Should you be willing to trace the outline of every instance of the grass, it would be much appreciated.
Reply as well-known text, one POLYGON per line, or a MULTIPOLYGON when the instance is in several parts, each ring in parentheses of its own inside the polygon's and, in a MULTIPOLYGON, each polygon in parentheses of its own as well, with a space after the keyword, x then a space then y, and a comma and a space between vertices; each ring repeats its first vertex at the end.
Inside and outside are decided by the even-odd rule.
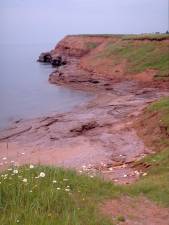
MULTIPOLYGON (((135 195, 142 193, 146 196, 153 200, 165 205, 165 206, 169 207, 169 131, 169 97, 165 97, 149 106, 144 114, 149 114, 154 115, 156 119, 156 123, 154 126, 158 127, 165 127, 168 133, 161 131, 156 140, 152 139, 152 146, 155 146, 155 150, 157 153, 146 157, 139 162, 140 163, 146 164, 150 166, 147 176, 141 179, 134 185, 128 186, 129 190, 128 190, 130 194, 135 195)), ((154 131, 151 129, 150 138, 154 135, 154 131)), ((144 121, 147 125, 148 127, 148 121, 144 121)), ((149 123, 151 123, 151 120, 149 120, 149 123)))
POLYGON ((100 53, 98 57, 107 58, 112 58, 112 67, 116 64, 121 62, 125 59, 127 62, 127 72, 130 73, 139 73, 144 71, 147 69, 152 69, 157 70, 156 74, 156 78, 160 79, 169 79, 169 62, 168 64, 169 56, 168 50, 169 48, 169 44, 167 47, 167 44, 160 42, 142 42, 138 43, 131 41, 120 41, 116 43, 108 43, 107 47, 100 53))
MULTIPOLYGON (((111 218, 107 218, 100 214, 99 209, 100 203, 105 200, 115 198, 124 195, 129 195, 135 197, 143 195, 156 202, 169 208, 169 139, 165 134, 161 133, 161 140, 165 141, 165 145, 161 142, 161 147, 157 153, 146 157, 140 161, 136 163, 136 165, 142 163, 150 165, 150 168, 147 172, 147 176, 141 177, 139 181, 134 184, 123 186, 116 185, 112 183, 104 181, 97 177, 92 177, 83 175, 80 175, 73 171, 65 170, 58 168, 39 166, 30 169, 29 166, 18 168, 18 174, 13 168, 2 173, 0 177, 0 225, 14 225, 18 224, 25 225, 95 225, 109 225, 113 224, 111 218), (45 175, 45 177, 38 176, 41 175, 45 175)), ((160 122, 164 126, 169 127, 169 98, 163 98, 163 99, 150 105, 147 110, 148 113, 159 113, 159 121, 156 122, 158 126, 160 122)), ((120 215, 117 219, 117 221, 124 221, 123 215, 120 215)))
POLYGON ((164 98, 157 102, 153 104, 149 107, 149 111, 154 112, 156 112, 160 113, 160 126, 166 127, 166 130, 169 136, 169 98, 167 97, 165 98, 164 98))
POLYGON ((92 42, 89 42, 85 43, 85 49, 90 50, 95 49, 99 44, 100 43, 92 42))
POLYGON ((110 220, 98 214, 97 206, 101 200, 109 196, 113 197, 119 193, 118 187, 113 185, 110 183, 105 183, 97 178, 93 178, 82 175, 81 176, 72 171, 65 171, 61 169, 46 167, 39 167, 39 166, 29 170, 29 167, 18 168, 19 173, 13 175, 13 171, 9 171, 2 174, 9 174, 0 178, 0 225, 13 225, 17 224, 34 225, 74 225, 109 225, 111 224, 110 220), (44 172, 47 176, 37 178, 40 172, 44 172), (27 182, 23 181, 27 178, 27 182), (57 183, 53 183, 54 180, 57 183))
POLYGON ((137 35, 133 34, 135 35, 126 35, 122 38, 125 40, 142 40, 146 39, 151 40, 160 40, 158 41, 162 40, 169 39, 169 34, 141 34, 137 35))

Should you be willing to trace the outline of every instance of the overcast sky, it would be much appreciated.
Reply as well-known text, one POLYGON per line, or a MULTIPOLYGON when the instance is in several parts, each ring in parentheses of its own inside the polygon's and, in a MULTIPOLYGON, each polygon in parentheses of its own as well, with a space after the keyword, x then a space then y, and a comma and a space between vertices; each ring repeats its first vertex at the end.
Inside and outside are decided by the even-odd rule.
POLYGON ((168 28, 168 0, 0 0, 0 26, 1 28, 0 43, 45 43, 50 42, 54 43, 67 34, 107 33, 142 33, 159 31, 160 32, 165 32, 168 28))

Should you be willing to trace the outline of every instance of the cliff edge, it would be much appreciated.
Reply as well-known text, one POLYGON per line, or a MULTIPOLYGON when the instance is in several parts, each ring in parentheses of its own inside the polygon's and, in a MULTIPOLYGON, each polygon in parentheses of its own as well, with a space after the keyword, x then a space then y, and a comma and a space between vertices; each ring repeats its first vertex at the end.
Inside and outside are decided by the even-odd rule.
POLYGON ((151 85, 168 87, 169 83, 169 35, 91 35, 69 35, 60 41, 52 51, 40 54, 39 62, 51 63, 57 69, 51 74, 49 79, 51 83, 74 85, 76 83, 87 83, 100 85, 102 79, 109 81, 129 80, 133 79, 141 82, 147 85, 151 85))

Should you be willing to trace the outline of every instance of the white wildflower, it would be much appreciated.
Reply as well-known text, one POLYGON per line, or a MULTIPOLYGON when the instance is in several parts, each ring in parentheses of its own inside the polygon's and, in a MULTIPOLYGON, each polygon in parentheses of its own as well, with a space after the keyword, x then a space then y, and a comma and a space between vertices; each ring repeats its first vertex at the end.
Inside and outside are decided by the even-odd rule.
POLYGON ((13 170, 13 174, 18 174, 18 170, 14 169, 16 170, 13 170))
POLYGON ((22 181, 25 183, 27 183, 27 179, 25 177, 22 181))
POLYGON ((39 177, 45 177, 46 174, 43 172, 42 171, 39 175, 39 177))
POLYGON ((57 183, 57 181, 55 180, 53 180, 53 183, 57 183))
POLYGON ((2 160, 7 160, 7 157, 3 157, 2 160))
POLYGON ((58 188, 57 186, 57 190, 60 190, 59 186, 58 188))
POLYGON ((147 176, 147 173, 144 173, 141 175, 146 176, 147 176))
POLYGON ((66 188, 65 191, 69 192, 71 190, 68 188, 66 188))
POLYGON ((123 177, 127 177, 127 174, 124 174, 123 177))
POLYGON ((34 168, 34 165, 30 165, 29 168, 32 169, 34 168))

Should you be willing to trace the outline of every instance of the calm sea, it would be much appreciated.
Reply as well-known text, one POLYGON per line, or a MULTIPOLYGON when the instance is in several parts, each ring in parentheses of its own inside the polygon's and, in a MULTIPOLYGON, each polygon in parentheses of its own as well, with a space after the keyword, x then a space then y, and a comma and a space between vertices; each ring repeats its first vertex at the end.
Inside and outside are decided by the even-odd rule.
POLYGON ((0 128, 8 127, 11 122, 19 119, 23 119, 36 117, 40 116, 47 115, 54 112, 63 112, 71 110, 75 105, 78 105, 89 99, 89 95, 83 92, 75 91, 65 88, 49 84, 48 81, 48 76, 53 70, 50 65, 44 65, 36 62, 37 58, 42 51, 48 50, 52 48, 53 46, 49 44, 38 45, 20 44, 21 45, 15 44, 0 44, 0 52, 1 50, 0 59, 0 128))

